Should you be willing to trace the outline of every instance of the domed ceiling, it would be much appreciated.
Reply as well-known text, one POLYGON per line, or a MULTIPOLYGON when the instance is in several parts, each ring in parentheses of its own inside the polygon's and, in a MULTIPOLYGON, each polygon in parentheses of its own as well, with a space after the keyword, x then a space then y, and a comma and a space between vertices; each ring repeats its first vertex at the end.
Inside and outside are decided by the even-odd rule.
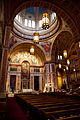
MULTIPOLYGON (((15 16, 14 20, 14 24, 13 31, 14 31, 10 38, 11 38, 10 46, 10 50, 13 46, 15 46, 14 44, 18 45, 20 41, 21 42, 24 43, 24 42, 28 44, 28 43, 33 44, 34 48, 35 49, 36 49, 35 46, 37 46, 37 49, 35 52, 37 52, 38 51, 38 53, 40 56, 39 52, 41 50, 37 50, 39 49, 40 48, 45 55, 46 61, 51 61, 49 60, 54 59, 55 62, 55 58, 59 55, 57 54, 62 54, 64 49, 69 50, 71 45, 73 42, 73 37, 70 27, 64 20, 61 16, 57 16, 57 14, 53 11, 43 8, 35 7, 32 8, 28 8, 21 11, 15 16), (48 13, 49 17, 49 28, 47 29, 43 29, 42 26, 42 17, 43 13, 48 13), (37 44, 35 45, 33 40, 33 36, 35 32, 38 32, 39 34, 39 44, 37 44), (14 37, 14 42, 12 42, 12 37, 14 37), (16 37, 16 35, 17 35, 19 36, 16 37), (15 35, 14 34, 15 32, 15 35)), ((27 49, 27 46, 26 47, 27 49)), ((44 59, 44 56, 43 57, 44 59)))
POLYGON ((46 38, 52 35, 58 30, 59 26, 59 20, 55 12, 45 9, 45 8, 34 7, 32 8, 28 8, 23 10, 17 14, 14 20, 14 29, 13 29, 15 33, 16 33, 20 36, 26 38, 33 39, 33 36, 34 32, 39 32, 39 37, 40 39, 45 38, 46 38), (45 13, 45 12, 49 14, 49 23, 50 21, 49 29, 45 30, 42 28, 42 14, 45 13))

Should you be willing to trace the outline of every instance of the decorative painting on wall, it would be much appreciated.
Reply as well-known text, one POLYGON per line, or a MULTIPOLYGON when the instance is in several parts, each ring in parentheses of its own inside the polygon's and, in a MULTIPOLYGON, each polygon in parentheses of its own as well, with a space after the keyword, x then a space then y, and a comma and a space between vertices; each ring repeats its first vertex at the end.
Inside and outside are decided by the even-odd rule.
POLYGON ((9 47, 11 48, 16 42, 17 44, 17 40, 13 37, 15 36, 11 36, 10 41, 9 47))
POLYGON ((28 79, 29 77, 30 70, 30 66, 29 62, 25 61, 23 61, 21 65, 21 78, 24 79, 28 79))
POLYGON ((33 65, 38 66, 43 64, 40 62, 40 58, 38 58, 38 57, 34 55, 30 55, 30 53, 25 51, 20 51, 18 52, 13 54, 11 58, 10 63, 22 63, 22 61, 26 60, 27 61, 31 64, 29 65, 33 65))
POLYGON ((51 55, 50 54, 51 46, 51 42, 41 42, 41 45, 44 49, 47 56, 51 55))

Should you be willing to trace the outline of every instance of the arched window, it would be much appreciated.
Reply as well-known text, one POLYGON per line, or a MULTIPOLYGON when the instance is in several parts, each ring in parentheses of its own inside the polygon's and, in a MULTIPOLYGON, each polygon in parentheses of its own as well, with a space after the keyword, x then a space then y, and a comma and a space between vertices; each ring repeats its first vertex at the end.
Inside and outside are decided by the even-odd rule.
POLYGON ((18 15, 17 13, 16 18, 18 21, 18 15))
POLYGON ((31 20, 29 20, 28 23, 28 27, 31 27, 31 20))
POLYGON ((42 27, 42 20, 40 20, 39 23, 39 27, 42 27))
POLYGON ((32 21, 32 26, 31 24, 32 28, 35 28, 35 21, 32 21))
POLYGON ((51 23, 54 19, 55 17, 56 19, 56 13, 52 13, 51 16, 51 23))
POLYGON ((26 27, 28 22, 26 18, 25 20, 25 25, 26 27))

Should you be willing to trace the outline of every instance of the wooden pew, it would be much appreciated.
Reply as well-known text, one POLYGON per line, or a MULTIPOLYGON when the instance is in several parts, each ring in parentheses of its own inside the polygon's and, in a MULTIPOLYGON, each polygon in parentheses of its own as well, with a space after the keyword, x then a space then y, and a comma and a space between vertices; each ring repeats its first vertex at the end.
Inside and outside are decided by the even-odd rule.
MULTIPOLYGON (((22 96, 17 96, 19 100, 20 99, 25 107, 22 107, 27 110, 26 107, 29 107, 30 112, 31 110, 31 114, 32 116, 36 116, 34 115, 35 113, 37 118, 40 119, 44 119, 42 120, 46 119, 45 120, 49 118, 51 120, 52 118, 52 120, 56 118, 56 119, 60 117, 66 116, 67 117, 71 117, 69 116, 75 114, 75 111, 77 115, 78 114, 80 113, 80 106, 79 104, 80 102, 72 99, 70 98, 69 97, 66 101, 66 98, 60 98, 58 100, 58 97, 53 98, 55 97, 52 96, 47 96, 41 95, 43 96, 39 95, 41 96, 37 95, 20 95, 22 96)), ((36 118, 34 117, 34 119, 35 120, 36 118)))
POLYGON ((61 117, 58 119, 55 120, 80 120, 80 116, 78 116, 74 115, 76 116, 65 117, 61 117))

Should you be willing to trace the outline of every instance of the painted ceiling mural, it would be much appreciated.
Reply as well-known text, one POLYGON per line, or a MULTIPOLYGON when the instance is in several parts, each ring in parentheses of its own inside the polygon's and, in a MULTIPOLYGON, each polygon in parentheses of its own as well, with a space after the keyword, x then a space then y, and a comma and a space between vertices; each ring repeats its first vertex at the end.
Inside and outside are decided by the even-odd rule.
MULTIPOLYGON (((46 56, 46 60, 48 60, 49 59, 50 60, 50 57, 51 57, 51 45, 52 45, 52 40, 48 40, 48 41, 42 41, 39 43, 39 46, 41 46, 44 50, 46 56)), ((10 43, 9 43, 9 47, 11 49, 14 47, 15 44, 22 42, 23 40, 21 40, 20 39, 14 36, 12 34, 10 35, 10 43)), ((18 60, 16 60, 16 63, 19 63, 20 60, 23 58, 19 59, 19 61, 18 60)), ((36 59, 35 61, 38 61, 37 63, 38 63, 38 66, 40 62, 39 62, 39 60, 37 60, 37 58, 35 58, 36 59)), ((36 65, 36 63, 33 62, 33 59, 31 64, 33 64, 34 63, 36 65)), ((13 62, 14 63, 15 61, 13 62, 13 60, 11 62, 13 62)), ((31 61, 30 59, 30 57, 29 58, 30 61, 31 61)), ((15 60, 15 58, 13 58, 15 60)), ((30 53, 27 53, 30 54, 30 53)), ((17 55, 16 56, 17 56, 17 55)), ((29 55, 28 56, 29 56, 29 55)), ((16 57, 17 58, 17 57, 16 57)))
POLYGON ((30 55, 30 53, 26 51, 21 51, 14 53, 11 58, 10 63, 20 63, 20 64, 25 60, 29 62, 31 66, 32 65, 38 66, 42 65, 40 58, 39 58, 34 55, 30 55))
POLYGON ((51 42, 47 41, 48 42, 41 42, 41 48, 42 46, 46 54, 46 56, 49 56, 50 54, 51 46, 51 42))
POLYGON ((17 38, 13 35, 12 36, 12 32, 10 35, 10 40, 8 41, 10 41, 9 46, 10 50, 16 43, 23 41, 17 38))
POLYGON ((13 36, 11 36, 10 41, 9 47, 11 48, 16 42, 17 44, 17 40, 13 38, 15 37, 13 36))

